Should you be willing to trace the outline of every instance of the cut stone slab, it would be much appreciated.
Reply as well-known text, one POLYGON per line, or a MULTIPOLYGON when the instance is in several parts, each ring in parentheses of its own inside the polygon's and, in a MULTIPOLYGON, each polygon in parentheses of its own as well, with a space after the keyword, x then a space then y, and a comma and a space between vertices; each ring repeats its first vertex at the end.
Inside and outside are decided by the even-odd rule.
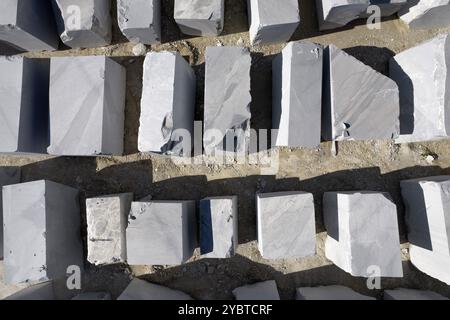
POLYGON ((280 300, 280 299, 276 282, 273 279, 268 281, 262 282, 257 283, 236 288, 232 291, 234 296, 236 300, 280 300))
POLYGON ((6 0, 2 0, 0 4, 0 40, 20 50, 31 51, 52 51, 58 49, 59 39, 57 35, 51 4, 47 1, 6 0))
POLYGON ((55 300, 55 295, 52 281, 48 281, 43 283, 42 283, 31 286, 5 298, 4 300, 30 300, 34 301, 41 300, 55 300))
POLYGON ((250 109, 251 100, 250 89, 251 79, 250 81, 251 58, 250 53, 247 48, 237 47, 208 47, 206 51, 205 99, 204 110, 204 148, 207 155, 219 154, 224 151, 242 153, 248 150, 250 137, 250 120, 251 116, 250 109))
POLYGON ((193 300, 190 296, 180 291, 171 289, 166 287, 135 278, 130 283, 126 289, 122 293, 117 300, 193 300))
POLYGON ((343 27, 354 20, 367 18, 373 14, 371 13, 367 13, 369 6, 376 5, 381 9, 381 16, 384 17, 391 16, 403 8, 406 4, 408 0, 316 0, 316 4, 320 30, 326 30, 339 28, 343 27))
POLYGON ((282 52, 273 61, 273 106, 272 110, 273 128, 278 130, 275 140, 275 146, 296 147, 307 147, 314 148, 319 146, 321 139, 322 88, 323 66, 323 50, 321 46, 307 42, 300 41, 296 42, 290 42, 282 52))
POLYGON ((338 267, 356 277, 368 277, 372 275, 373 269, 377 268, 377 275, 384 277, 403 277, 397 214, 397 208, 390 198, 389 194, 369 191, 359 192, 328 192, 324 194, 323 209, 326 229, 328 233, 325 244, 325 256, 338 267))
POLYGON ((406 221, 408 232, 408 239, 410 243, 410 259, 413 265, 423 272, 433 277, 450 285, 450 232, 450 176, 438 176, 432 177, 401 181, 401 189, 406 211, 406 221))
POLYGON ((49 99, 48 95, 50 71, 50 59, 33 59, 16 56, 12 57, 8 57, 0 56, 0 137, 0 153, 46 153, 46 148, 49 140, 48 135, 48 117, 49 99))
POLYGON ((144 63, 143 88, 138 145, 141 152, 150 152, 166 154, 191 156, 191 150, 182 150, 188 136, 192 140, 194 136, 194 122, 196 87, 196 75, 190 66, 180 54, 175 52, 152 52, 147 54, 144 63))
MULTIPOLYGON (((0 190, 5 186, 19 183, 21 178, 21 171, 19 167, 0 167, 0 190)), ((2 195, 0 191, 0 261, 3 259, 3 220, 2 199, 2 195)))
POLYGON ((309 287, 297 288, 296 293, 296 300, 376 300, 375 298, 360 294, 347 287, 336 285, 331 286, 309 287))
POLYGON ((47 153, 54 155, 79 156, 114 155, 122 155, 123 151, 124 129, 124 118, 126 83, 126 72, 125 68, 113 60, 104 56, 89 56, 85 57, 59 57, 51 59, 50 110, 50 145, 47 153))
POLYGON ((4 277, 5 283, 11 284, 35 281, 45 281, 53 279, 65 278, 68 266, 77 266, 83 269, 83 252, 80 234, 81 230, 78 190, 49 181, 37 181, 7 186, 3 188, 4 242, 4 265, 5 273, 4 277))
POLYGON ((179 27, 184 34, 196 36, 217 36, 222 33, 224 26, 224 19, 225 7, 224 0, 175 0, 174 5, 174 18, 179 27))
POLYGON ((397 138, 400 130, 399 117, 400 113, 399 92, 397 84, 392 80, 376 71, 333 45, 330 45, 325 51, 325 67, 322 127, 323 138, 328 141, 359 140, 392 139, 397 138))
POLYGON ((400 106, 401 110, 400 123, 401 135, 396 142, 415 142, 444 139, 450 137, 450 35, 442 34, 413 48, 407 50, 393 57, 390 62, 390 77, 397 82, 400 90, 400 106))
POLYGON ((79 294, 72 298, 71 300, 91 301, 99 300, 102 301, 112 300, 111 296, 109 293, 105 292, 89 292, 85 293, 79 294))
POLYGON ((74 2, 73 0, 52 0, 54 14, 59 35, 64 44, 72 48, 89 48, 102 47, 110 44, 112 37, 112 21, 110 13, 111 5, 111 0, 78 0, 74 2))
POLYGON ((128 264, 133 265, 179 265, 185 262, 192 257, 193 252, 197 245, 197 233, 196 222, 195 201, 153 201, 151 202, 133 202, 131 206, 129 224, 126 231, 127 243, 127 254, 128 264))
POLYGON ((200 201, 200 247, 201 255, 206 258, 229 258, 234 256, 238 243, 238 200, 236 195, 232 197, 221 197, 207 198, 200 201))
POLYGON ((248 12, 250 28, 250 40, 253 45, 263 45, 288 42, 300 24, 300 15, 299 4, 297 0, 285 0, 281 1, 265 0, 247 0, 248 4, 248 12))
POLYGON ((119 27, 122 32, 131 42, 142 43, 148 45, 156 44, 161 42, 161 0, 117 0, 118 20, 119 27))
POLYGON ((403 8, 398 14, 401 20, 407 24, 412 29, 419 29, 442 28, 450 25, 450 0, 423 0, 421 1, 412 1, 403 8))
POLYGON ((315 216, 313 194, 302 192, 280 192, 276 193, 256 194, 258 234, 258 248, 263 258, 270 259, 300 258, 314 255, 316 253, 315 216))
POLYGON ((128 217, 133 199, 133 193, 120 194, 87 199, 86 204, 87 231, 88 253, 87 260, 96 265, 103 265, 126 262, 126 229, 128 222, 128 217))
POLYGON ((434 292, 425 290, 418 290, 402 288, 391 290, 384 290, 384 300, 448 300, 448 298, 434 292))

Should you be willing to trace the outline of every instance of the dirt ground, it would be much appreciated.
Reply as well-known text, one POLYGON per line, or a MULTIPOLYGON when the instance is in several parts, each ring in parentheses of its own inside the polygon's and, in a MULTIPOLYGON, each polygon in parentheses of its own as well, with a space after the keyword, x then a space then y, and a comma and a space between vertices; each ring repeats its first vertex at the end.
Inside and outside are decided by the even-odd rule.
MULTIPOLYGON (((403 179, 450 173, 450 141, 398 145, 391 141, 345 142, 339 143, 337 156, 331 152, 331 143, 323 143, 317 150, 295 149, 283 149, 279 151, 280 165, 278 174, 266 175, 257 165, 180 165, 165 157, 139 154, 137 149, 143 57, 134 57, 131 50, 133 45, 127 42, 115 24, 113 44, 105 48, 77 50, 63 50, 53 53, 27 55, 41 57, 71 55, 106 55, 116 57, 127 69, 128 78, 126 111, 125 156, 91 158, 36 156, 0 156, 0 165, 22 166, 22 181, 48 179, 78 188, 82 194, 83 222, 85 218, 83 201, 87 197, 124 192, 134 192, 136 200, 150 194, 157 200, 198 200, 208 196, 239 195, 239 244, 237 257, 224 260, 200 259, 197 254, 188 264, 176 267, 152 266, 119 266, 97 267, 86 265, 83 282, 83 291, 110 291, 115 298, 125 288, 132 274, 183 291, 198 299, 232 299, 231 289, 245 284, 263 280, 276 279, 282 299, 293 299, 296 287, 338 284, 346 285, 366 295, 379 296, 381 291, 368 291, 365 279, 353 277, 334 266, 324 257, 324 242, 325 236, 321 207, 321 198, 324 191, 360 190, 386 191, 390 193, 398 207, 404 271, 404 279, 382 279, 382 288, 404 287, 429 289, 450 297, 450 287, 418 271, 408 260, 408 246, 405 234, 404 211, 400 196, 399 181, 403 179), (256 216, 254 202, 255 192, 302 190, 315 194, 318 250, 316 256, 303 259, 268 261, 261 258, 256 245, 256 216)), ((384 19, 381 30, 369 30, 360 20, 341 30, 322 33, 318 31, 314 1, 300 1, 302 23, 292 40, 307 40, 326 45, 333 43, 382 73, 387 74, 387 62, 394 55, 442 32, 450 32, 450 28, 443 30, 411 31, 394 17, 384 19)), ((198 90, 196 120, 202 120, 204 80, 204 54, 206 46, 227 45, 249 45, 246 5, 244 0, 226 0, 226 21, 223 35, 216 38, 189 38, 181 34, 172 18, 173 5, 171 0, 163 0, 163 44, 150 48, 155 51, 175 50, 184 55, 195 69, 198 79, 198 90)), ((276 45, 251 48, 253 60, 252 73, 252 127, 256 129, 271 129, 271 62, 274 55, 280 52, 284 45, 276 45)))

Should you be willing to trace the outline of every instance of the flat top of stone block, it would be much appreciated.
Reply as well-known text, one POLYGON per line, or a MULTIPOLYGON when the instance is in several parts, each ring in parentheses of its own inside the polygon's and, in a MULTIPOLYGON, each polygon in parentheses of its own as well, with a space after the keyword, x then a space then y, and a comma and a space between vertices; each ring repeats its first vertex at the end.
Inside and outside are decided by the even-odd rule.
POLYGON ((266 198, 281 197, 285 197, 301 195, 305 195, 312 196, 312 194, 307 192, 299 191, 287 191, 285 192, 281 192, 263 193, 257 193, 257 198, 263 199, 266 198))
POLYGON ((237 300, 280 300, 280 299, 276 282, 273 279, 268 281, 260 282, 253 284, 247 285, 234 289, 233 292, 234 295, 237 300))
POLYGON ((121 25, 126 28, 141 28, 150 29, 154 21, 154 0, 119 0, 117 3, 119 16, 118 18, 121 25))
POLYGON ((387 300, 447 300, 449 299, 435 292, 426 290, 419 290, 403 288, 400 288, 392 290, 384 290, 384 299, 387 300))
POLYGON ((135 278, 131 282, 118 298, 118 300, 193 300, 190 296, 180 291, 171 289, 166 287, 135 278))
POLYGON ((347 287, 338 285, 334 285, 330 286, 310 287, 297 288, 297 299, 303 300, 376 300, 375 298, 363 295, 347 287))
POLYGON ((258 14, 260 19, 259 23, 261 27, 294 23, 300 23, 300 18, 299 11, 298 0, 284 0, 280 1, 266 0, 251 0, 252 5, 256 5, 258 6, 257 10, 252 8, 252 14, 258 14))
POLYGON ((206 201, 223 200, 237 200, 238 196, 220 196, 216 197, 209 197, 202 199, 202 201, 206 201))
POLYGON ((188 19, 209 20, 215 17, 216 19, 221 16, 221 13, 224 9, 224 0, 175 0, 174 7, 174 15, 175 19, 188 19))

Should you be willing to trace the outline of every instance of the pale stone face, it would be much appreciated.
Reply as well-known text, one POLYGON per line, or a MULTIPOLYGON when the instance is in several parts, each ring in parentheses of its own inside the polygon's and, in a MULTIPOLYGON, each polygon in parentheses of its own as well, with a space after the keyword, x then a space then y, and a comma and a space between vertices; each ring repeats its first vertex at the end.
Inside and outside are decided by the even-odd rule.
POLYGON ((118 298, 118 300, 193 300, 190 296, 180 291, 172 289, 158 285, 142 280, 136 278, 131 281, 129 285, 124 291, 118 298))
POLYGON ((183 33, 196 36, 217 36, 222 32, 224 25, 224 15, 225 7, 224 0, 175 0, 174 5, 174 18, 183 33))
POLYGON ((233 294, 236 300, 280 300, 276 282, 272 280, 269 281, 261 282, 253 284, 240 287, 233 290, 233 294))
POLYGON ((400 19, 406 23, 412 29, 425 29, 445 27, 450 26, 450 0, 428 0, 426 1, 413 1, 402 9, 399 13, 400 19))
POLYGON ((296 300, 352 300, 376 300, 375 298, 363 295, 358 293, 347 287, 336 285, 331 286, 307 287, 297 288, 296 293, 296 300))

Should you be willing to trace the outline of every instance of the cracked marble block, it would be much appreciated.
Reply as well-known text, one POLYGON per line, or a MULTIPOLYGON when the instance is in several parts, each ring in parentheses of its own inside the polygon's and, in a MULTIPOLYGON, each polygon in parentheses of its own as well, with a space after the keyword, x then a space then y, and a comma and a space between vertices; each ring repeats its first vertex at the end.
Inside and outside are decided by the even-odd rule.
POLYGON ((194 136, 194 121, 196 86, 196 75, 188 63, 178 52, 152 52, 147 54, 144 62, 143 87, 138 144, 139 152, 150 152, 166 154, 190 156, 192 150, 187 150, 185 145, 188 133, 191 140, 190 147, 194 136))
POLYGON ((401 182, 401 190, 406 211, 406 223, 408 231, 408 239, 410 243, 410 259, 413 265, 426 274, 450 285, 450 176, 437 176, 410 180, 405 180, 401 182))
POLYGON ((115 155, 122 155, 123 151, 124 129, 124 118, 126 83, 126 72, 125 68, 110 58, 103 56, 88 56, 84 57, 56 57, 51 59, 50 94, 50 145, 47 153, 54 155, 79 156, 115 155))
POLYGON ((251 102, 250 87, 251 81, 250 77, 251 61, 250 53, 248 49, 241 47, 208 47, 206 51, 205 99, 204 108, 204 148, 207 155, 217 154, 223 152, 237 152, 241 153, 249 150, 250 136, 250 121, 251 117, 250 106, 251 102))
POLYGON ((263 45, 288 42, 300 24, 300 13, 298 0, 285 0, 281 1, 265 0, 247 0, 248 6, 248 12, 250 28, 250 40, 253 45, 263 45))
POLYGON ((133 198, 133 193, 120 194, 87 199, 86 204, 87 231, 88 261, 96 265, 103 265, 119 263, 126 263, 126 229, 128 222, 128 216, 133 198))
POLYGON ((377 5, 380 9, 381 17, 385 17, 390 16, 396 13, 406 5, 408 0, 316 0, 316 5, 318 16, 320 30, 326 30, 340 28, 348 24, 352 21, 358 19, 366 19, 373 15, 374 11, 368 10, 370 6, 377 5))
POLYGON ((80 212, 78 194, 78 190, 49 181, 37 181, 7 186, 3 188, 4 244, 4 281, 9 284, 65 278, 68 266, 77 266, 83 269, 83 252, 81 239, 80 212))
POLYGON ((236 300, 280 300, 280 299, 276 282, 273 279, 268 281, 260 282, 254 284, 242 286, 235 289, 232 292, 236 300))
POLYGON ((401 135, 396 142, 417 142, 442 139, 450 137, 450 35, 441 34, 434 38, 419 45, 398 54, 390 60, 390 76, 398 84, 400 92, 400 131, 401 135))
POLYGON ((221 197, 207 198, 200 201, 200 247, 201 255, 206 258, 229 258, 234 256, 238 243, 238 200, 236 195, 232 197, 221 197))
POLYGON ((363 191, 359 192, 326 192, 323 201, 323 209, 327 236, 325 244, 325 256, 338 267, 356 277, 368 277, 375 273, 382 277, 403 277, 397 216, 397 208, 390 198, 389 194, 377 192, 363 191))
POLYGON ((64 44, 72 48, 91 48, 107 46, 111 43, 112 35, 112 21, 110 13, 111 4, 111 0, 51 0, 53 5, 53 9, 56 21, 57 29, 61 39, 64 44))
POLYGON ((315 213, 313 195, 309 193, 301 192, 280 192, 276 193, 256 194, 257 221, 257 232, 258 248, 263 258, 270 259, 300 258, 314 255, 316 251, 315 213))
POLYGON ((328 141, 359 140, 393 139, 398 137, 400 129, 399 117, 400 113, 399 92, 397 84, 389 78, 379 73, 333 45, 331 45, 325 50, 324 69, 325 67, 323 102, 322 133, 324 139, 328 141))
POLYGON ((55 294, 52 280, 47 282, 36 284, 29 287, 23 289, 5 298, 4 300, 30 301, 42 301, 55 300, 55 294))
POLYGON ((398 14, 401 20, 407 24, 412 29, 419 29, 442 28, 450 25, 450 0, 422 0, 418 1, 412 1, 401 10, 400 10, 398 14))
POLYGON ((133 202, 131 207, 128 226, 126 231, 128 264, 133 265, 179 265, 190 259, 197 244, 197 227, 195 201, 153 201, 149 202, 133 202))
POLYGON ((0 153, 46 153, 46 149, 48 145, 48 117, 49 99, 48 95, 49 87, 50 59, 33 59, 16 56, 12 57, 8 57, 0 56, 0 137, 0 153))
POLYGON ((376 300, 375 298, 363 295, 347 287, 338 285, 330 285, 332 286, 307 287, 297 288, 296 293, 296 300, 376 300))
POLYGON ((5 42, 20 50, 31 51, 52 51, 58 49, 59 41, 56 31, 55 22, 53 16, 51 5, 48 1, 9 0, 2 0, 0 3, 0 41, 5 42))
POLYGON ((161 0, 117 0, 118 21, 119 27, 121 31, 131 42, 142 43, 147 45, 156 44, 161 42, 161 0))
POLYGON ((190 296, 183 292, 159 285, 148 282, 147 281, 134 278, 127 287, 118 298, 117 300, 193 300, 190 296))
POLYGON ((224 26, 224 19, 225 7, 224 0, 175 0, 174 5, 174 18, 179 27, 184 34, 196 36, 217 36, 222 33, 224 26))
POLYGON ((323 51, 322 46, 307 42, 299 41, 297 42, 290 42, 282 52, 273 61, 273 106, 272 110, 273 116, 273 128, 278 130, 275 139, 275 146, 298 147, 307 147, 314 148, 319 146, 321 139, 322 88, 323 66, 323 51))
POLYGON ((419 290, 403 288, 400 288, 392 290, 384 290, 384 300, 447 300, 449 299, 439 294, 432 291, 424 290, 419 290))
MULTIPOLYGON (((0 167, 0 191, 2 190, 2 187, 5 186, 19 183, 21 178, 21 171, 19 167, 0 167)), ((1 192, 0 193, 0 260, 4 259, 3 258, 3 223, 2 202, 2 196, 1 192)))

